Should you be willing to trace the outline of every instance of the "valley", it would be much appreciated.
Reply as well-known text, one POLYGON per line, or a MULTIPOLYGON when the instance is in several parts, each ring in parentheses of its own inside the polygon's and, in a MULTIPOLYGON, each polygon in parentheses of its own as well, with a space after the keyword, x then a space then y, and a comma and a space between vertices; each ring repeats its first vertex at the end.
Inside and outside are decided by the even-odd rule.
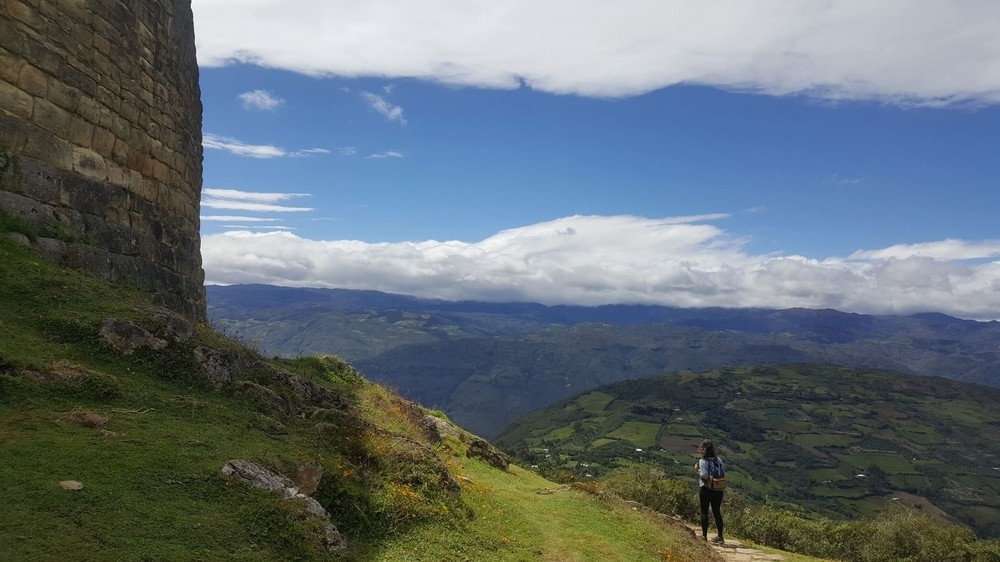
POLYGON ((496 442, 535 469, 553 478, 584 480, 596 478, 617 467, 648 463, 675 477, 692 479, 691 468, 700 439, 711 438, 719 445, 733 489, 759 502, 796 506, 830 516, 853 518, 877 512, 889 501, 905 502, 934 515, 963 522, 987 537, 1000 535, 1000 414, 1000 390, 970 385, 935 377, 916 377, 883 371, 800 364, 716 369, 706 372, 682 372, 602 386, 524 416, 501 433, 496 442))

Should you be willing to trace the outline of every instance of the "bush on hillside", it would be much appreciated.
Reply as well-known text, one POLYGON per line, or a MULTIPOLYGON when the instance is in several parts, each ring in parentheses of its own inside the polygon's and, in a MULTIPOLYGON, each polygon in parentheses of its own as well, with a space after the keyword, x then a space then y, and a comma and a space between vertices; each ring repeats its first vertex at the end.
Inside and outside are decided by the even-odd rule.
MULTIPOLYGON (((755 543, 807 555, 853 562, 1000 562, 1000 541, 977 540, 975 534, 967 528, 942 522, 900 504, 890 504, 876 516, 855 521, 841 521, 818 517, 810 517, 808 513, 755 504, 740 494, 731 491, 726 494, 723 510, 727 532, 755 543)), ((695 523, 699 514, 698 499, 691 482, 669 477, 655 467, 643 464, 611 470, 600 482, 604 488, 626 499, 638 502, 661 513, 678 516, 695 523)))
POLYGON ((967 528, 940 522, 902 505, 891 504, 876 516, 856 521, 844 522, 821 518, 805 518, 802 514, 760 506, 746 505, 729 509, 726 515, 726 528, 736 535, 760 544, 813 556, 838 559, 847 562, 947 562, 987 562, 1000 561, 1000 544, 996 541, 977 541, 975 535, 967 528))
POLYGON ((667 477, 665 473, 654 467, 647 465, 637 465, 613 469, 601 480, 608 490, 626 499, 638 502, 661 513, 676 515, 688 520, 694 520, 698 514, 698 503, 691 482, 667 477))

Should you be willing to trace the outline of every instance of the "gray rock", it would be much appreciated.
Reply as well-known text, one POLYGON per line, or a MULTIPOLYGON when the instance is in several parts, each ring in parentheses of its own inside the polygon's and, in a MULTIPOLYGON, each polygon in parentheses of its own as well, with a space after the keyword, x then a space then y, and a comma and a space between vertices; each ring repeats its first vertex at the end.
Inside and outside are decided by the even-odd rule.
POLYGON ((335 525, 331 522, 329 513, 313 498, 301 492, 289 478, 273 472, 257 464, 233 458, 222 467, 220 473, 223 478, 241 480, 255 487, 274 492, 280 493, 283 499, 299 502, 304 513, 323 519, 325 523, 323 537, 321 541, 324 548, 331 552, 346 549, 346 544, 335 525))
POLYGON ((10 239, 16 244, 22 247, 30 248, 31 243, 27 236, 21 233, 17 232, 10 232, 5 235, 10 239))
POLYGON ((130 320, 111 318, 102 322, 98 333, 101 338, 123 354, 129 355, 137 349, 147 348, 157 350, 165 348, 168 344, 166 340, 158 338, 142 327, 130 320))
POLYGON ((253 382, 245 380, 240 380, 235 383, 235 389, 236 393, 247 397, 265 410, 275 412, 279 412, 285 414, 289 414, 291 409, 286 399, 282 397, 269 388, 253 382))
POLYGON ((151 307, 145 307, 140 310, 146 313, 153 318, 155 325, 153 332, 159 337, 163 338, 172 343, 180 343, 186 341, 192 337, 194 333, 194 324, 181 315, 165 308, 151 307))
POLYGON ((495 448, 493 445, 481 438, 476 437, 470 442, 466 456, 480 458, 492 466, 504 471, 507 471, 510 461, 509 456, 495 448))
POLYGON ((451 437, 458 439, 462 439, 462 432, 452 424, 445 420, 431 415, 425 415, 421 420, 421 427, 426 435, 433 443, 437 444, 443 442, 444 438, 451 437))

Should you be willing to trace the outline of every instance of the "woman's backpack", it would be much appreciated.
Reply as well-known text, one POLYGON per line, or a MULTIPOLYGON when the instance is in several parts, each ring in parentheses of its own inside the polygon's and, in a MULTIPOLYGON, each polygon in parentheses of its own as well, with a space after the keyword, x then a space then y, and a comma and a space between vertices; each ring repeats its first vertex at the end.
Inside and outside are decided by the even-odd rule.
POLYGON ((725 489, 727 485, 724 466, 717 457, 706 460, 708 464, 709 477, 705 484, 709 490, 716 491, 720 491, 725 489))

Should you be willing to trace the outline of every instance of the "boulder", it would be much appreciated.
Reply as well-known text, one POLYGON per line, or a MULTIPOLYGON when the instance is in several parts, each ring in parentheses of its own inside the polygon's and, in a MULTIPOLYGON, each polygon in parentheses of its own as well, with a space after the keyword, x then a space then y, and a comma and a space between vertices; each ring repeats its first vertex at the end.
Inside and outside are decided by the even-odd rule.
POLYGON ((192 337, 194 333, 194 324, 179 314, 164 308, 156 307, 143 307, 138 310, 151 316, 154 322, 153 333, 171 343, 180 343, 186 341, 192 337))
POLYGON ((452 437, 458 439, 462 439, 461 431, 452 424, 445 420, 431 415, 425 415, 420 422, 421 429, 430 441, 436 444, 442 443, 445 437, 452 437))
POLYGON ((102 322, 98 332, 99 336, 117 350, 126 355, 132 354, 135 350, 145 348, 156 350, 164 349, 169 344, 166 340, 157 337, 131 320, 111 318, 102 322))
POLYGON ((289 478, 271 471, 257 464, 241 460, 235 459, 227 462, 222 468, 220 473, 223 478, 241 480, 255 487, 281 494, 283 499, 291 501, 298 501, 302 507, 303 513, 323 519, 324 523, 323 537, 321 541, 324 548, 331 552, 343 550, 347 546, 338 530, 330 520, 330 515, 315 499, 301 492, 289 478))
POLYGON ((290 408, 287 400, 276 393, 271 389, 251 381, 243 380, 235 382, 235 392, 248 398, 264 410, 270 412, 278 412, 284 414, 290 413, 290 408))
POLYGON ((510 462, 509 456, 499 450, 482 438, 475 437, 469 444, 467 452, 467 456, 480 458, 492 466, 504 471, 508 469, 510 462))

